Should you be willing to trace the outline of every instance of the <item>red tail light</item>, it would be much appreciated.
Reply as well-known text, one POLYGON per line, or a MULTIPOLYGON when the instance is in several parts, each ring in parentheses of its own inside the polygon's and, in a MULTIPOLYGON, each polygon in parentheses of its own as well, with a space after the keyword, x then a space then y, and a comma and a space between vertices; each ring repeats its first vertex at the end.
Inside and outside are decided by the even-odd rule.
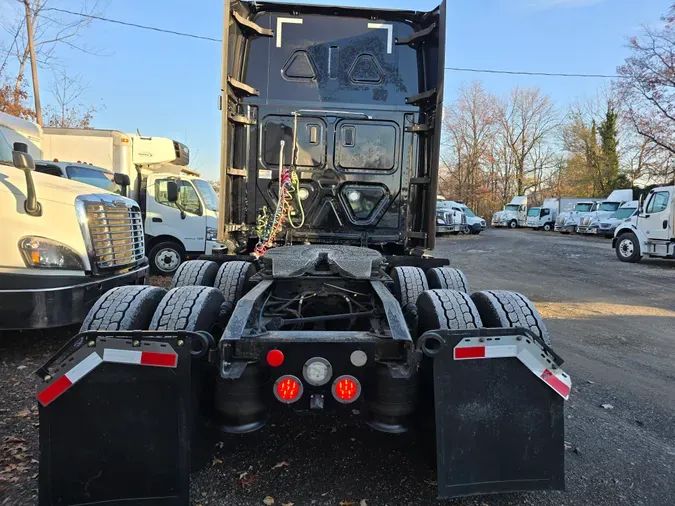
POLYGON ((356 401, 360 395, 361 391, 361 386, 359 381, 355 377, 348 375, 344 375, 337 378, 334 382, 332 387, 333 395, 338 402, 345 403, 350 403, 356 401))
POLYGON ((296 377, 292 375, 286 375, 277 379, 274 385, 274 394, 279 401, 289 404, 299 400, 303 392, 303 386, 300 380, 296 377))

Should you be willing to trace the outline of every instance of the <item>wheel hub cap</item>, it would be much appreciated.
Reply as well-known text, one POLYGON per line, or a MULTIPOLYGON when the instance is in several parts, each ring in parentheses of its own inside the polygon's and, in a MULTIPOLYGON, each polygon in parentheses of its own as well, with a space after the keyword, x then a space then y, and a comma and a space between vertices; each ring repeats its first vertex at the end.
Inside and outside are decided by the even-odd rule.
POLYGON ((631 256, 633 254, 634 248, 632 241, 626 239, 621 242, 620 247, 620 251, 622 255, 622 256, 627 257, 631 256))
POLYGON ((156 263, 158 268, 166 272, 170 272, 176 269, 180 262, 180 257, 176 251, 168 249, 163 249, 158 252, 156 256, 157 261, 156 263))

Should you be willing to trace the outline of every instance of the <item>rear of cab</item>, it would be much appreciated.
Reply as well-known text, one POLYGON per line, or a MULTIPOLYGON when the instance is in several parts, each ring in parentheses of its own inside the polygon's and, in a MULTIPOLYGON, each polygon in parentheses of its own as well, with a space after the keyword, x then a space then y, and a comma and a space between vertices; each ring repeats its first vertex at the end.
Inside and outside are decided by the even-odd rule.
POLYGON ((26 174, 13 164, 12 151, 4 136, 0 132, 0 214, 3 220, 3 239, 0 243, 0 329, 48 328, 81 322, 97 298, 110 288, 124 284, 144 283, 147 278, 147 268, 143 244, 143 233, 139 209, 134 201, 73 181, 31 171, 40 208, 39 213, 32 215, 26 210, 25 204, 28 194, 26 174))

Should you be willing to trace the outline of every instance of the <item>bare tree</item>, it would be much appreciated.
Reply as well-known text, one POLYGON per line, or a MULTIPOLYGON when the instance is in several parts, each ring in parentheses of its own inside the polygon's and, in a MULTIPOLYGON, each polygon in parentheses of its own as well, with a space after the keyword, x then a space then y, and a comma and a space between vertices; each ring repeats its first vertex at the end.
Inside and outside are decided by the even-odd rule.
POLYGON ((631 39, 629 46, 633 54, 616 70, 622 78, 617 84, 625 102, 627 114, 638 133, 669 152, 675 154, 675 30, 672 24, 675 20, 675 4, 667 17, 662 18, 667 24, 662 28, 643 27, 642 36, 631 39))
POLYGON ((560 124, 556 109, 548 96, 542 94, 538 88, 526 89, 515 87, 508 96, 502 101, 498 112, 500 125, 506 146, 510 151, 514 165, 514 173, 516 185, 516 194, 521 195, 533 186, 533 175, 536 169, 532 159, 533 154, 538 146, 547 142, 549 136, 560 124))
MULTIPOLYGON (((62 15, 52 9, 53 0, 33 0, 29 4, 33 24, 36 58, 37 64, 42 68, 53 70, 58 67, 59 61, 56 55, 56 51, 59 46, 65 46, 76 51, 89 54, 99 54, 82 42, 81 37, 83 30, 90 26, 92 19, 80 16, 62 15)), ((4 56, 12 56, 16 58, 18 67, 14 86, 17 91, 22 89, 27 64, 29 60, 29 51, 28 42, 25 32, 25 14, 17 9, 14 21, 7 21, 2 23, 2 28, 15 39, 4 56)), ((100 15, 105 0, 84 0, 81 4, 80 13, 87 15, 100 15)))
POLYGON ((54 127, 69 128, 90 128, 90 124, 96 109, 94 106, 85 106, 78 101, 88 86, 82 84, 80 73, 71 78, 65 71, 59 73, 52 84, 51 89, 56 105, 47 107, 46 112, 46 125, 54 127))
POLYGON ((456 101, 444 113, 444 131, 446 142, 442 157, 444 168, 442 182, 448 185, 454 199, 461 200, 473 206, 485 188, 485 177, 484 170, 489 161, 495 130, 494 98, 486 92, 477 81, 470 85, 461 87, 456 101))

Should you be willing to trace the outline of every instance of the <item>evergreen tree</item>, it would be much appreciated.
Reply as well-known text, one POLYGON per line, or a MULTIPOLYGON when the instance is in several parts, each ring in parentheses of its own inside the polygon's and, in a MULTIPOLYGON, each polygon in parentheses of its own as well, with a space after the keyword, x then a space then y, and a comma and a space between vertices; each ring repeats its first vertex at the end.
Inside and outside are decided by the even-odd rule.
POLYGON ((605 117, 598 128, 598 133, 600 137, 599 185, 601 189, 608 192, 616 188, 617 183, 619 183, 619 165, 618 142, 618 115, 612 103, 608 101, 608 105, 605 117))

